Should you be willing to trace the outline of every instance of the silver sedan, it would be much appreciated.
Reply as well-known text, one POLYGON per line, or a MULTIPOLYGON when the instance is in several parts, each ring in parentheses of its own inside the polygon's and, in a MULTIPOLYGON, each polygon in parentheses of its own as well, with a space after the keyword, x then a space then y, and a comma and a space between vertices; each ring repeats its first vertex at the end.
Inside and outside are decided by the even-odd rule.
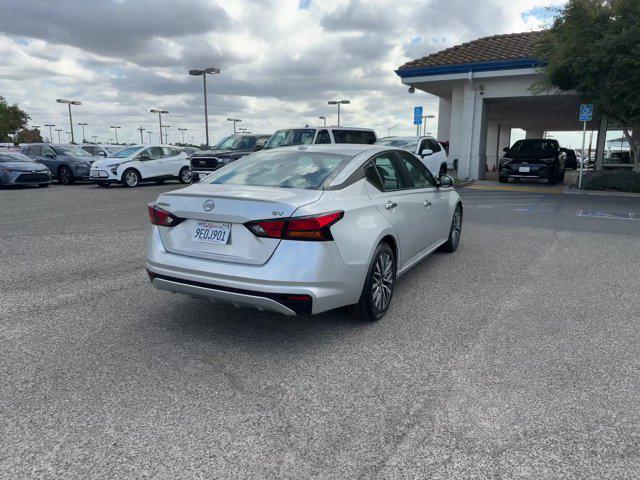
POLYGON ((265 150, 240 159, 211 174, 198 183, 183 189, 161 194, 148 208, 152 227, 149 238, 146 267, 153 285, 159 289, 292 315, 315 314, 350 304, 358 317, 371 321, 382 319, 390 306, 397 278, 438 248, 451 253, 458 248, 461 233, 463 206, 450 177, 435 178, 417 157, 401 149, 366 145, 313 145, 265 150))

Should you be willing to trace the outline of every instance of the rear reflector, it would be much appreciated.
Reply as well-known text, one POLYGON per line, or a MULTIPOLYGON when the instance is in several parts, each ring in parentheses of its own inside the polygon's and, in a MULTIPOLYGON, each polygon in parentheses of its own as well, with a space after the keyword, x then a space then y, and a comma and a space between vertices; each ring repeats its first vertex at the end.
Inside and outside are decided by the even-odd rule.
POLYGON ((294 217, 286 220, 278 219, 260 220, 250 222, 243 224, 258 237, 297 240, 320 241, 329 241, 333 239, 330 229, 331 226, 341 219, 344 215, 343 211, 334 212, 304 217, 294 217))
POLYGON ((147 204, 149 218, 152 224, 155 225, 167 227, 172 227, 182 222, 184 219, 176 216, 171 213, 156 206, 152 204, 147 204))

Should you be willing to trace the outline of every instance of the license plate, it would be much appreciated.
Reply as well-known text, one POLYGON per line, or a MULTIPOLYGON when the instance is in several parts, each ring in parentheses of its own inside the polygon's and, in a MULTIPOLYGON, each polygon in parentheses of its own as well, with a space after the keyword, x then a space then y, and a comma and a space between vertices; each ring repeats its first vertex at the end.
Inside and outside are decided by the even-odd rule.
POLYGON ((528 167, 521 166, 523 167, 519 167, 519 172, 524 173, 529 173, 530 171, 530 167, 526 166, 528 167))
POLYGON ((193 240, 200 242, 216 244, 228 244, 231 230, 231 224, 227 223, 221 223, 206 221, 200 221, 196 226, 193 233, 193 240))

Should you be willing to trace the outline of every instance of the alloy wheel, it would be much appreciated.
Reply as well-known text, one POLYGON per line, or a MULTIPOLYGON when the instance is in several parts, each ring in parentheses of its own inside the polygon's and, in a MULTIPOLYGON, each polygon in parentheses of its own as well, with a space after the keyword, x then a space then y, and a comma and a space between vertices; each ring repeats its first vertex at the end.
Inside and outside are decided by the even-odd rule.
POLYGON ((461 234, 461 213, 459 209, 456 209, 453 218, 451 230, 451 237, 453 245, 457 246, 459 242, 461 234))
POLYGON ((393 259, 388 252, 384 252, 378 257, 373 271, 372 288, 372 297, 374 305, 378 311, 382 311, 386 309, 390 302, 393 290, 394 274, 393 259))
POLYGON ((125 175, 125 183, 126 183, 128 187, 135 187, 138 183, 138 178, 137 174, 133 171, 127 171, 125 175))

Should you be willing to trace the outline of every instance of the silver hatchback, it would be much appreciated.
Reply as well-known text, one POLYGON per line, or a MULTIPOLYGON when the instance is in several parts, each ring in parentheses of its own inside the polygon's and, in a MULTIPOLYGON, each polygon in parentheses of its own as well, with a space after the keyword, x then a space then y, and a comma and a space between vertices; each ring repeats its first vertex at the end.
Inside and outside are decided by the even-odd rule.
POLYGON ((159 289, 292 315, 314 314, 351 304, 359 318, 372 321, 382 318, 388 309, 393 295, 396 279, 434 250, 455 251, 459 245, 462 225, 462 203, 450 177, 435 178, 417 157, 401 149, 367 145, 314 145, 266 150, 252 154, 226 166, 190 187, 162 194, 148 208, 152 229, 149 237, 146 267, 153 285, 159 289))

